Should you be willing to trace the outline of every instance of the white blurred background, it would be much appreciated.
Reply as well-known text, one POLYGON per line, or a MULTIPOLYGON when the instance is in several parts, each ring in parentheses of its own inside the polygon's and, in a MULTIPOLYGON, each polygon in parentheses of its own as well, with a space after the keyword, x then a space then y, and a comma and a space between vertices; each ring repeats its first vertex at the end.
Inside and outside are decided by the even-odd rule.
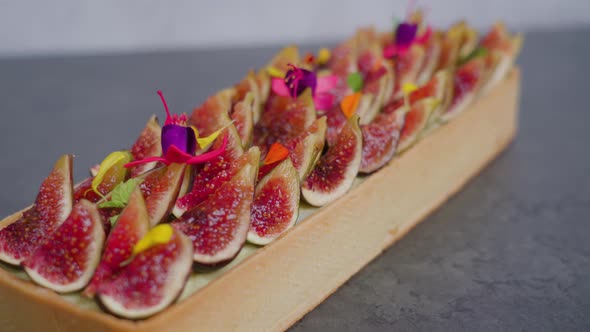
MULTIPOLYGON (((115 53, 134 51, 241 46, 336 40, 351 34, 355 28, 361 25, 373 24, 383 29, 391 28, 392 17, 404 18, 408 1, 374 0, 370 1, 354 0, 297 0, 293 1, 273 0, 202 0, 198 1, 176 0, 161 1, 86 0, 17 1, 0 0, 0 56, 64 54, 115 53)), ((461 18, 466 18, 474 25, 481 28, 489 26, 497 19, 503 19, 511 28, 521 30, 542 29, 580 25, 590 25, 590 0, 421 0, 417 4, 428 8, 430 21, 436 26, 446 26, 461 18)))

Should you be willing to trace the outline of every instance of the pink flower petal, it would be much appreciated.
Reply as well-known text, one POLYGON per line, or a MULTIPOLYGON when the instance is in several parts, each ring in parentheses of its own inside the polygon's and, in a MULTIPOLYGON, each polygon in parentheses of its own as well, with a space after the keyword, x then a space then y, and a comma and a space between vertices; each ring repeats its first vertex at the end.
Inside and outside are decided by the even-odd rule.
POLYGON ((419 37, 414 41, 420 44, 424 44, 428 42, 432 34, 432 28, 429 26, 428 26, 426 31, 419 37))
POLYGON ((331 109, 334 104, 334 95, 330 93, 318 93, 314 98, 314 103, 316 110, 327 110, 331 109))
POLYGON ((213 159, 216 158, 224 153, 227 147, 228 143, 228 136, 227 133, 224 137, 223 142, 221 147, 215 150, 196 156, 193 157, 186 161, 187 164, 196 164, 205 162, 213 159))
POLYGON ((272 91, 277 95, 286 97, 290 96, 290 91, 286 85, 284 79, 278 78, 272 78, 272 91))
POLYGON ((327 92, 333 89, 337 86, 339 78, 335 75, 328 75, 324 76, 319 76, 317 79, 317 88, 316 92, 319 94, 326 92, 327 92))
POLYGON ((383 55, 384 57, 389 59, 394 57, 395 56, 403 55, 408 52, 409 48, 410 47, 401 47, 397 46, 394 44, 390 44, 386 46, 385 46, 383 50, 383 55))

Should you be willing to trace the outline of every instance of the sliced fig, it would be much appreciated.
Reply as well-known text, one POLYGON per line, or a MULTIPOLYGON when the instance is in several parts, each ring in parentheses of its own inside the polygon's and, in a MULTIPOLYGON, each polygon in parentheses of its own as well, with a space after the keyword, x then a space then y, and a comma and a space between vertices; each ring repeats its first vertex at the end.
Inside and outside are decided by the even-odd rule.
MULTIPOLYGON (((140 160, 149 157, 162 155, 161 138, 161 128, 155 116, 151 116, 142 132, 132 147, 131 150, 134 160, 140 160)), ((136 166, 130 169, 130 177, 135 177, 157 166, 157 162, 152 162, 136 166)))
POLYGON ((380 113, 370 124, 361 126, 361 130, 363 139, 361 164, 359 172, 364 173, 370 173, 375 171, 382 167, 394 157, 399 140, 402 127, 403 129, 405 118, 405 112, 403 109, 390 113, 380 113))
POLYGON ((301 134, 285 143, 285 147, 289 150, 289 156, 294 166, 298 173, 300 182, 301 181, 306 178, 313 168, 318 160, 324 147, 327 126, 326 122, 327 120, 325 116, 318 119, 307 129, 301 134))
POLYGON ((264 70, 260 70, 256 75, 256 82, 258 87, 258 91, 260 96, 260 111, 258 114, 254 114, 253 118, 255 125, 259 121, 260 115, 262 112, 263 107, 266 103, 269 97, 271 88, 271 79, 269 75, 264 70))
POLYGON ((78 202, 82 199, 86 199, 93 203, 97 202, 112 191, 117 185, 126 180, 128 169, 124 167, 125 164, 131 161, 132 155, 125 151, 118 151, 114 153, 119 153, 123 156, 126 156, 111 165, 104 165, 106 166, 110 166, 104 173, 100 171, 100 164, 96 174, 92 177, 86 179, 74 187, 74 204, 78 202), (100 195, 93 190, 92 183, 95 178, 100 173, 100 182, 96 188, 100 195))
POLYGON ((274 240, 283 233, 294 226, 298 216, 299 202, 300 198, 299 175, 293 164, 288 157, 257 183, 251 210, 251 218, 249 231, 246 239, 251 243, 259 245, 266 245, 274 240))
POLYGON ((425 48, 421 45, 415 44, 410 48, 408 52, 400 56, 394 61, 395 81, 392 97, 395 98, 399 98, 402 94, 401 87, 407 83, 416 83, 420 70, 425 58, 425 48))
POLYGON ((476 58, 458 67, 453 78, 453 89, 451 101, 449 107, 441 114, 440 119, 444 122, 448 121, 463 111, 474 99, 483 80, 484 76, 485 66, 484 59, 480 58, 476 58))
POLYGON ((84 291, 84 295, 90 297, 94 296, 99 286, 103 281, 107 280, 121 269, 121 265, 131 257, 134 245, 147 233, 150 228, 149 217, 145 202, 140 189, 136 188, 131 195, 127 205, 120 214, 112 230, 109 234, 106 240, 104 252, 90 283, 84 291))
POLYGON ((372 45, 363 52, 359 58, 359 68, 364 76, 364 82, 362 91, 363 95, 360 104, 356 113, 359 115, 361 124, 366 124, 371 122, 379 112, 384 103, 390 99, 394 82, 394 76, 393 69, 387 61, 382 57, 383 51, 379 44, 375 41, 372 45), (378 72, 382 72, 379 74, 374 74, 378 72))
POLYGON ((231 115, 231 119, 232 119, 240 137, 242 148, 248 148, 252 144, 254 123, 253 115, 254 105, 254 95, 249 92, 244 96, 244 98, 237 102, 233 107, 231 115))
POLYGON ((44 239, 31 255, 24 260, 22 264, 26 272, 36 283, 60 293, 66 293, 80 290, 88 284, 99 262, 104 241, 105 233, 102 224, 102 219, 95 205, 86 200, 82 200, 74 206, 70 215, 57 230, 44 239))
POLYGON ((446 110, 451 101, 452 95, 452 78, 450 72, 446 70, 440 70, 424 85, 409 95, 411 105, 420 100, 428 98, 434 98, 438 101, 438 105, 432 112, 429 118, 430 125, 438 121, 443 111, 446 110))
POLYGON ((187 235, 192 240, 194 251, 193 260, 204 265, 215 265, 222 264, 231 260, 239 253, 246 239, 250 223, 250 212, 260 155, 258 148, 253 148, 248 151, 249 161, 230 180, 222 184, 207 200, 184 213, 181 218, 172 222, 173 226, 187 235))
POLYGON ((327 122, 326 139, 328 146, 332 146, 337 143, 338 137, 340 132, 347 122, 347 118, 342 111, 340 105, 336 105, 324 114, 327 118, 327 122))
POLYGON ((192 187, 190 191, 177 199, 173 209, 173 213, 177 218, 181 217, 184 212, 196 206, 206 200, 223 183, 229 180, 237 171, 231 166, 243 153, 243 149, 240 142, 237 131, 232 124, 223 131, 218 139, 213 144, 212 149, 216 149, 222 144, 223 136, 227 134, 229 138, 229 142, 225 152, 220 156, 203 164, 194 166, 192 187))
POLYGON ((488 72, 485 83, 481 89, 482 93, 486 93, 501 80, 506 76, 514 64, 516 58, 522 47, 523 41, 523 36, 519 34, 515 36, 510 36, 503 23, 497 23, 483 39, 481 45, 487 50, 488 54, 486 57, 486 70, 488 72))
POLYGON ((357 115, 353 115, 347 122, 341 131, 335 144, 329 148, 326 154, 322 156, 315 167, 304 181, 302 185, 302 194, 308 203, 315 206, 322 206, 329 203, 342 196, 350 189, 357 174, 360 166, 362 149, 362 136, 359 124, 359 119, 357 115))
POLYGON ((234 87, 236 93, 233 97, 232 103, 234 104, 234 109, 237 102, 243 101, 248 93, 252 94, 251 110, 253 123, 258 122, 262 109, 263 101, 262 103, 261 88, 258 82, 256 74, 252 71, 250 71, 247 76, 234 87))
POLYGON ((429 118, 435 108, 439 105, 439 101, 434 98, 425 98, 427 99, 422 99, 412 104, 409 111, 405 117, 405 122, 400 137, 397 150, 401 153, 414 144, 419 138, 421 133, 427 126, 429 122, 429 118))
POLYGON ((438 33, 433 33, 425 45, 425 54, 423 62, 416 81, 417 85, 421 86, 427 83, 432 77, 436 70, 436 69, 442 49, 442 36, 438 33))
POLYGON ((56 162, 51 172, 42 183, 35 201, 31 208, 25 211, 19 219, 0 230, 0 260, 9 264, 18 265, 26 258, 31 255, 44 238, 50 235, 66 220, 72 209, 73 192, 72 183, 72 155, 63 155, 56 162))
POLYGON ((185 235, 166 224, 157 226, 170 228, 171 234, 169 240, 164 243, 158 243, 139 253, 112 278, 101 283, 98 289, 97 297, 103 307, 115 315, 131 319, 139 319, 148 317, 163 310, 175 301, 181 292, 191 271, 192 263, 192 243, 185 235))
POLYGON ((256 125, 254 131, 254 144, 260 147, 263 155, 267 148, 276 142, 283 143, 303 133, 316 119, 316 111, 310 89, 307 89, 296 99, 274 95, 271 96, 267 102, 266 107, 262 115, 260 120, 256 125))
POLYGON ((300 59, 298 47, 294 45, 290 45, 281 49, 271 60, 267 65, 267 67, 272 67, 277 70, 285 72, 289 69, 288 64, 296 64, 300 63, 300 59))
POLYGON ((151 171, 146 176, 144 180, 139 186, 143 194, 148 212, 150 223, 152 227, 168 218, 177 199, 182 185, 185 172, 186 164, 182 164, 172 163, 172 164, 151 171))
POLYGON ((232 106, 231 101, 232 100, 234 89, 220 91, 215 95, 210 97, 200 106, 194 109, 189 120, 189 124, 197 128, 200 137, 205 137, 210 135, 230 122, 229 115, 232 106))

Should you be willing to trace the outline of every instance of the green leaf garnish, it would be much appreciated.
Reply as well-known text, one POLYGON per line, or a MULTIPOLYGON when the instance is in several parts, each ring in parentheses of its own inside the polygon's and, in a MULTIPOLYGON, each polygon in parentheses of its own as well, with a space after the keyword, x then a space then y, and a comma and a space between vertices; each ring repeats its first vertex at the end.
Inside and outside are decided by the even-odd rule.
POLYGON ((353 92, 358 92, 362 90, 363 84, 363 79, 360 73, 359 72, 355 72, 348 75, 347 79, 347 83, 353 92))
POLYGON ((101 208, 122 208, 126 206, 129 200, 131 194, 138 184, 139 185, 144 179, 133 178, 119 184, 115 187, 111 193, 110 200, 99 204, 98 207, 101 208))
POLYGON ((488 54, 488 52, 487 48, 480 46, 475 49, 468 55, 462 59, 459 60, 458 63, 459 66, 464 64, 476 58, 484 56, 488 54))
POLYGON ((111 217, 110 216, 109 220, 111 224, 111 225, 113 228, 118 220, 119 216, 120 215, 116 215, 111 217))

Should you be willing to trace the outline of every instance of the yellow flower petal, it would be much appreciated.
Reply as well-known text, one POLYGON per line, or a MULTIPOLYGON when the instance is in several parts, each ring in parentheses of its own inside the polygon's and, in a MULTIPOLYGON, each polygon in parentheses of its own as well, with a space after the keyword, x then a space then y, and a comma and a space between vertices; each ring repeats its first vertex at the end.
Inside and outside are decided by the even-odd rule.
POLYGON ((107 172, 114 166, 121 163, 125 164, 131 161, 132 157, 128 151, 115 151, 108 155, 101 163, 98 171, 96 175, 93 179, 91 185, 92 190, 101 196, 103 195, 98 191, 98 187, 102 182, 107 172))
POLYGON ((418 89, 418 88, 415 84, 409 83, 404 83, 402 87, 402 90, 405 95, 409 95, 410 94, 414 91, 418 89))
POLYGON ((201 138, 200 139, 197 135, 197 142, 200 148, 204 150, 208 148, 217 138, 221 133, 221 132, 234 122, 232 121, 227 124, 218 130, 214 132, 208 136, 201 138))
POLYGON ((195 137, 196 138, 200 137, 199 136, 199 132, 198 129, 194 126, 190 126, 193 130, 195 137))
POLYGON ((270 66, 266 68, 267 73, 272 77, 283 78, 285 75, 285 73, 276 67, 270 66))
POLYGON ((324 64, 328 62, 331 56, 331 53, 329 49, 325 48, 321 48, 318 52, 317 61, 320 64, 324 64))
POLYGON ((153 247, 160 244, 164 244, 168 243, 171 239, 173 234, 173 228, 168 224, 159 224, 148 232, 142 239, 136 243, 133 249, 133 255, 136 255, 153 247))

